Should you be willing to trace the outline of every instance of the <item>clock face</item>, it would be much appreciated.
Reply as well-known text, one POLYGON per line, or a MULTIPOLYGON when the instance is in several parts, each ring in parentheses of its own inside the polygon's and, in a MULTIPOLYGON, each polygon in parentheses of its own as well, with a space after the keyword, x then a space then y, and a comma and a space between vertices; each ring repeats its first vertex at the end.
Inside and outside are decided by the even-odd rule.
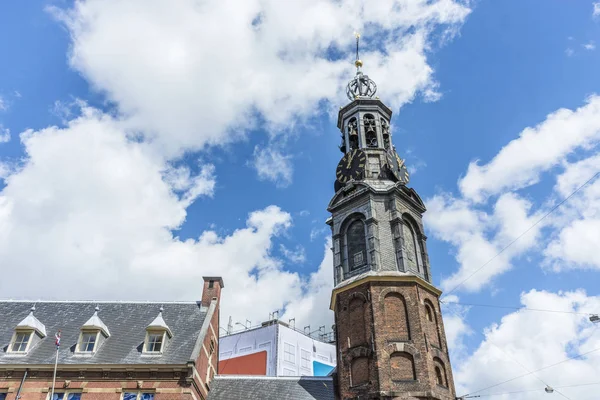
POLYGON ((361 150, 355 149, 345 154, 344 156, 340 161, 336 170, 336 178, 339 183, 343 184, 347 183, 350 179, 357 180, 362 179, 365 167, 366 159, 365 153, 361 150))
POLYGON ((398 155, 395 151, 389 151, 387 155, 388 165, 390 171, 393 179, 402 183, 406 185, 409 180, 409 176, 407 168, 404 161, 398 155))

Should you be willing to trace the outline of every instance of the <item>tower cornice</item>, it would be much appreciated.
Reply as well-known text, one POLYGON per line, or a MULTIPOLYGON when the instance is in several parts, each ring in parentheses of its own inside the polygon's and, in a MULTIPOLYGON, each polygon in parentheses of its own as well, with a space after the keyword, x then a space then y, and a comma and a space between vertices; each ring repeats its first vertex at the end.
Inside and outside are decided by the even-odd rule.
POLYGON ((359 97, 345 106, 340 108, 338 114, 338 118, 337 125, 339 129, 343 129, 343 124, 344 116, 348 114, 353 112, 356 107, 357 111, 359 108, 364 109, 373 109, 378 108, 386 114, 387 118, 391 120, 392 114, 393 114, 392 110, 388 107, 378 98, 359 97))
POLYGON ((427 210, 420 197, 414 189, 408 188, 400 183, 395 183, 391 181, 383 180, 363 180, 354 182, 352 185, 347 185, 335 194, 328 205, 327 211, 331 212, 352 202, 356 199, 368 193, 379 195, 388 194, 394 192, 409 204, 414 207, 416 211, 423 213, 427 210))
POLYGON ((442 293, 442 291, 433 285, 418 276, 399 272, 395 273, 391 272, 377 273, 373 271, 360 275, 352 279, 345 281, 337 286, 333 289, 330 304, 330 309, 335 311, 336 300, 338 294, 369 282, 384 282, 388 283, 392 282, 407 283, 414 283, 419 285, 433 294, 439 297, 442 293))

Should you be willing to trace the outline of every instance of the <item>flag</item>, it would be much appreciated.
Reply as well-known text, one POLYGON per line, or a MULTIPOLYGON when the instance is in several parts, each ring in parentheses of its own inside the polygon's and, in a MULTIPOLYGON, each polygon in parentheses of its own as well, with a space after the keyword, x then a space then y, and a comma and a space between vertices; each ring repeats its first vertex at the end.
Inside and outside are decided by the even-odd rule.
POLYGON ((55 335, 55 344, 57 348, 58 349, 60 345, 61 333, 60 329, 55 335))

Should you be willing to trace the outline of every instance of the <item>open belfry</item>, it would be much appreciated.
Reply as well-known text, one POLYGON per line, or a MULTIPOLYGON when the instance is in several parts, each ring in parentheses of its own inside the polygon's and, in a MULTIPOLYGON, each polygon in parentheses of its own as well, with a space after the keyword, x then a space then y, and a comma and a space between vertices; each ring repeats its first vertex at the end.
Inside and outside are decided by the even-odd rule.
POLYGON ((337 347, 337 384, 339 399, 426 399, 455 400, 455 392, 439 301, 441 291, 432 285, 422 217, 426 209, 418 194, 407 186, 409 178, 406 166, 394 148, 390 126, 392 111, 375 95, 377 88, 373 80, 362 72, 362 63, 358 56, 358 38, 357 34, 356 76, 348 83, 347 92, 350 103, 340 109, 337 123, 342 135, 340 149, 344 154, 336 170, 335 194, 327 207, 332 216, 327 220, 332 230, 334 261, 334 286, 330 306, 335 315, 337 347))

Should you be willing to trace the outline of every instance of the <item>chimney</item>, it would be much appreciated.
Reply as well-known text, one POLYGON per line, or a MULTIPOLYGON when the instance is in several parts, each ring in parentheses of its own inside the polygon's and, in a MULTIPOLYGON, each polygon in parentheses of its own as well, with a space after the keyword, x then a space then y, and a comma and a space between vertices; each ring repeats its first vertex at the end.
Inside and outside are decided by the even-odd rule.
POLYGON ((202 295, 202 300, 201 302, 202 306, 208 307, 213 299, 220 300, 220 296, 221 290, 224 286, 223 281, 221 277, 203 277, 204 281, 204 285, 202 295))

